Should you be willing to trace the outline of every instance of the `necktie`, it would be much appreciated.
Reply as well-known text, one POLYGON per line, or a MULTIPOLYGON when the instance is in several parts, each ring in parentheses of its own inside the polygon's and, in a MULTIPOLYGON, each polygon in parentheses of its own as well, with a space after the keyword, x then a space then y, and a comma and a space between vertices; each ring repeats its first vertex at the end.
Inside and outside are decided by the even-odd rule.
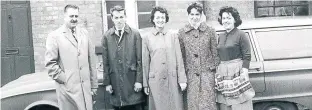
POLYGON ((72 34, 76 42, 78 42, 74 34, 75 34, 75 30, 73 29, 71 29, 72 34))
POLYGON ((118 30, 120 38, 122 35, 121 36, 122 33, 121 34, 122 31, 123 30, 118 30))

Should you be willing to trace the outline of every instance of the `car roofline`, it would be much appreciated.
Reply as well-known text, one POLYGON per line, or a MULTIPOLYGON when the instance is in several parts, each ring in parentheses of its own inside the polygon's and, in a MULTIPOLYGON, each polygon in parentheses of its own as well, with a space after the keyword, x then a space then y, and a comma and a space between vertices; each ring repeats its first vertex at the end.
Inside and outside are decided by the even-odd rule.
MULTIPOLYGON (((254 29, 272 28, 279 27, 287 27, 304 26, 312 26, 312 17, 272 17, 268 18, 257 18, 246 20, 242 20, 243 22, 238 28, 243 30, 254 29)), ((218 23, 220 22, 214 21, 208 21, 207 24, 208 24, 214 28, 217 30, 215 31, 224 31, 224 28, 218 23)))

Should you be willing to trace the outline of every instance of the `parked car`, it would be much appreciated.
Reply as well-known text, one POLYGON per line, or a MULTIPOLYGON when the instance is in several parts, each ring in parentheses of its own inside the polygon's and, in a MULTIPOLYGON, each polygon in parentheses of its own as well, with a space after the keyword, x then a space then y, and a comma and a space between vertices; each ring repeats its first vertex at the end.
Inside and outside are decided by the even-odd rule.
MULTIPOLYGON (((247 21, 245 20, 239 28, 244 31, 249 38, 251 45, 251 59, 249 73, 251 82, 256 92, 256 96, 253 98, 254 110, 297 110, 297 105, 303 105, 308 108, 312 109, 312 45, 312 17, 289 17, 291 18, 256 19, 247 21)), ((223 32, 221 25, 215 22, 211 23, 216 29, 218 33, 223 32)))
MULTIPOLYGON (((294 18, 260 19, 250 20, 248 21, 244 20, 242 25, 238 27, 244 31, 249 38, 251 45, 251 50, 252 56, 250 64, 249 74, 251 82, 256 92, 256 96, 253 98, 254 110, 297 110, 299 104, 309 109, 312 109, 312 37, 312 18, 302 17, 292 17, 294 18)), ((50 78, 48 76, 46 72, 42 72, 25 75, 7 84, 1 88, 1 110, 57 110, 57 101, 55 92, 54 81, 50 78)), ((103 85, 101 85, 98 91, 95 106, 96 110, 107 108, 110 106, 104 101, 105 97, 103 85)), ((218 34, 225 30, 216 22, 209 22, 209 24, 216 28, 218 34)), ((100 84, 103 80, 103 74, 99 72, 98 76, 100 84)), ((146 29, 141 30, 143 35, 146 29)))
MULTIPOLYGON (((55 89, 55 81, 54 81, 49 77, 47 72, 37 72, 39 73, 35 73, 24 75, 15 80, 12 81, 2 87, 0 91, 1 91, 1 110, 59 110, 57 104, 57 99, 55 89)), ((104 110, 104 108, 110 108, 111 106, 106 103, 105 102, 103 85, 100 83, 100 85, 95 98, 94 105, 94 110, 104 110)), ((100 81, 101 83, 103 78, 102 74, 98 74, 99 83, 100 81)))

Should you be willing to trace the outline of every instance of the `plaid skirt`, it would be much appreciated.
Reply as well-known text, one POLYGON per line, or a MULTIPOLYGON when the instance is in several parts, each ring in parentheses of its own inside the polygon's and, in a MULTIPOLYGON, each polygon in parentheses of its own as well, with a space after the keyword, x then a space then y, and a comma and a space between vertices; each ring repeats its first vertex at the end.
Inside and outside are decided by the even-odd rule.
POLYGON ((233 60, 225 61, 221 61, 221 62, 217 68, 216 76, 215 77, 217 93, 217 102, 229 105, 239 104, 251 99, 255 96, 255 92, 250 82, 247 77, 249 76, 247 75, 240 75, 242 72, 242 67, 243 61, 240 59, 235 59, 233 60))

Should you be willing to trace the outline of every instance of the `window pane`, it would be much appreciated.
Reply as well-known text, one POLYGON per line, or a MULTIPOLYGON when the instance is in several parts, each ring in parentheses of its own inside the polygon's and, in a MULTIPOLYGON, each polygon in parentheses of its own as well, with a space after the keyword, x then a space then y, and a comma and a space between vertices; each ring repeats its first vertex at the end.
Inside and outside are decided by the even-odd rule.
POLYGON ((308 3, 308 1, 293 1, 293 5, 307 5, 308 3))
POLYGON ((273 2, 275 1, 271 1, 269 0, 267 1, 257 1, 256 3, 258 7, 269 6, 273 6, 273 2))
POLYGON ((293 14, 293 8, 291 7, 279 7, 275 8, 275 15, 278 16, 292 16, 293 14))
POLYGON ((263 1, 259 0, 261 1, 256 1, 255 3, 257 7, 256 11, 258 11, 256 17, 264 17, 273 16, 271 17, 278 16, 304 16, 309 15, 309 2, 307 1, 286 0, 271 0, 263 1))
POLYGON ((138 12, 150 12, 155 5, 156 7, 156 3, 155 0, 153 1, 137 1, 137 4, 138 12))
POLYGON ((107 14, 110 14, 110 9, 116 5, 119 5, 123 7, 124 9, 125 7, 125 1, 123 0, 117 0, 119 1, 111 0, 106 0, 106 8, 107 14))
POLYGON ((294 7, 294 14, 297 16, 309 15, 309 10, 308 6, 296 6, 298 7, 294 7))
POLYGON ((282 6, 291 5, 292 3, 291 2, 293 1, 275 1, 275 6, 282 6))
POLYGON ((107 15, 107 23, 108 29, 112 28, 114 25, 112 21, 110 14, 108 17, 107 15))
POLYGON ((148 27, 152 27, 153 26, 151 22, 150 24, 149 18, 150 20, 150 14, 139 14, 138 17, 139 29, 148 27))
POLYGON ((312 30, 311 28, 309 29, 303 29, 299 30, 299 29, 280 30, 276 30, 260 32, 256 32, 256 34, 264 60, 282 59, 289 58, 307 57, 311 57, 312 55, 312 42, 311 44, 312 39, 311 34, 312 36, 312 30))
POLYGON ((258 8, 258 16, 261 17, 265 17, 274 16, 273 7, 269 7, 271 8, 258 8))

